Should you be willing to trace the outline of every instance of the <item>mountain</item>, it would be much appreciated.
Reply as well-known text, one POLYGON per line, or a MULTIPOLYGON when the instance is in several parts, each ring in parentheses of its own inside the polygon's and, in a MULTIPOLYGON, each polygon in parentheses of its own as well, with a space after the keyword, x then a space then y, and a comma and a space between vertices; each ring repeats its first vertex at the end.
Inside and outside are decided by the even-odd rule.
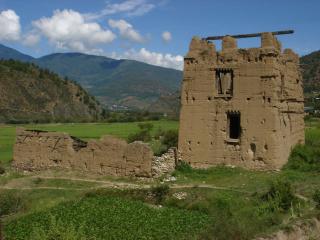
POLYGON ((155 66, 140 62, 131 60, 117 60, 105 57, 76 53, 58 53, 49 55, 36 59, 21 53, 11 48, 0 45, 0 59, 13 59, 23 61, 32 62, 43 68, 46 68, 62 76, 76 81, 90 93, 96 97, 102 104, 117 109, 124 109, 127 107, 134 109, 145 109, 152 103, 158 100, 160 96, 171 94, 179 89, 182 78, 182 71, 155 66))
POLYGON ((9 59, 17 60, 26 62, 27 61, 33 61, 34 59, 34 58, 28 55, 26 55, 12 48, 7 47, 1 44, 0 45, 0 59, 8 60, 9 59))
POLYGON ((96 56, 77 53, 59 53, 42 57, 35 61, 39 66, 47 68, 61 75, 73 79, 79 83, 93 95, 102 103, 109 106, 114 105, 127 106, 131 108, 135 108, 142 109, 147 107, 161 96, 171 93, 179 89, 182 77, 182 73, 176 70, 155 66, 132 60, 116 60, 100 56, 96 56))
POLYGON ((302 70, 303 77, 304 83, 304 88, 305 92, 318 91, 319 93, 320 87, 320 51, 316 51, 311 53, 300 58, 300 62, 302 70))
POLYGON ((31 63, 23 63, 19 61, 11 60, 0 60, 0 122, 42 122, 57 121, 61 122, 66 121, 94 121, 101 115, 102 111, 98 103, 93 97, 89 96, 85 90, 77 84, 60 78, 58 75, 42 69, 31 63))

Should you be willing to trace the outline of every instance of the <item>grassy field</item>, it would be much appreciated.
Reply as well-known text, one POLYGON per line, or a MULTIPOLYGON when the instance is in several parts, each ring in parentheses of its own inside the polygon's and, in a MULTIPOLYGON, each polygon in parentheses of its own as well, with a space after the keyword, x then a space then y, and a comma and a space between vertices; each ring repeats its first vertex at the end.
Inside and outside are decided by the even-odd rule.
MULTIPOLYGON (((279 172, 250 171, 239 168, 220 166, 204 170, 193 169, 186 165, 181 165, 173 174, 178 180, 168 184, 168 188, 158 180, 139 183, 140 189, 127 190, 109 185, 102 181, 94 182, 90 176, 77 176, 78 180, 67 179, 69 173, 53 174, 49 176, 62 178, 52 179, 45 178, 45 174, 35 174, 27 175, 10 172, 4 176, 0 176, 0 186, 14 188, 0 192, 0 198, 10 192, 17 194, 21 207, 5 220, 5 233, 8 239, 119 239, 207 239, 226 240, 230 239, 245 240, 283 228, 287 230, 290 224, 298 219, 307 219, 313 217, 320 217, 319 202, 314 198, 316 191, 320 189, 320 121, 316 119, 306 121, 306 145, 295 148, 287 165, 279 172)), ((124 138, 138 130, 136 122, 126 124, 96 124, 38 125, 26 127, 44 130, 65 131, 83 139, 98 138, 104 134, 113 134, 124 138)), ((154 122, 153 134, 160 127, 164 129, 177 129, 178 122, 161 122, 154 122)), ((1 131, 15 130, 12 126, 4 126, 1 131)), ((7 139, 13 139, 14 133, 9 131, 7 139)), ((107 180, 116 183, 122 180, 107 180)))
MULTIPOLYGON (((104 135, 113 135, 125 139, 131 134, 135 133, 139 130, 138 123, 134 122, 135 123, 129 122, 131 123, 77 123, 57 124, 17 125, 0 125, 0 162, 4 163, 8 163, 12 158, 12 149, 15 139, 15 131, 16 127, 23 127, 27 129, 33 129, 51 131, 64 132, 68 133, 73 136, 86 140, 93 139, 97 139, 104 135)), ((150 121, 153 125, 152 134, 155 134, 160 127, 163 130, 178 129, 178 121, 150 121)))

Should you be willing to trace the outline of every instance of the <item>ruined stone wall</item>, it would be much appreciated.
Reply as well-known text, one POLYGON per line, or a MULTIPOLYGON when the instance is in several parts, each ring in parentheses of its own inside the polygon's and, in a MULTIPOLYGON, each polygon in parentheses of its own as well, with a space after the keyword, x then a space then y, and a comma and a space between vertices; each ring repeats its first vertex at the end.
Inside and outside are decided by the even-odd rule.
POLYGON ((265 33, 261 36, 261 48, 238 49, 236 39, 229 36, 223 38, 221 52, 216 51, 214 44, 198 38, 193 38, 190 45, 190 50, 185 58, 184 67, 184 77, 182 89, 179 137, 179 147, 184 161, 188 162, 194 167, 208 167, 219 164, 230 164, 255 169, 278 169, 285 164, 293 146, 299 143, 304 143, 304 121, 302 81, 298 66, 299 58, 292 50, 288 49, 282 51, 280 42, 270 33, 265 33), (236 129, 235 125, 239 125, 239 135, 236 129))
POLYGON ((170 148, 168 151, 160 156, 154 156, 152 163, 152 176, 155 177, 159 177, 165 174, 170 174, 174 171, 176 166, 179 161, 181 161, 180 154, 176 148, 170 148))
POLYGON ((13 166, 19 169, 28 170, 42 170, 52 168, 72 169, 102 174, 106 175, 121 176, 151 177, 151 169, 153 156, 153 152, 147 144, 140 142, 136 142, 128 144, 123 140, 109 136, 105 136, 98 140, 92 140, 85 142, 64 133, 34 131, 30 131, 18 128, 16 135, 16 142, 14 146, 13 157, 13 166))

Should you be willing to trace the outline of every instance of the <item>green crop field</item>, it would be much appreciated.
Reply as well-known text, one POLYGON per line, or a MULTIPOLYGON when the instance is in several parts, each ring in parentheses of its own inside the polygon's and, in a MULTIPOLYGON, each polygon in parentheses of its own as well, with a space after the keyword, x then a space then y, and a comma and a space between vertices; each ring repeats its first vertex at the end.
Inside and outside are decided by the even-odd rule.
MULTIPOLYGON (((135 133, 139 130, 137 122, 131 122, 129 123, 76 123, 54 124, 40 124, 18 125, 0 125, 0 162, 7 163, 12 159, 12 150, 15 138, 15 131, 16 127, 23 127, 27 129, 33 129, 51 131, 66 132, 73 136, 86 140, 93 139, 97 139, 104 135, 113 135, 125 139, 131 134, 135 133)), ((178 121, 167 121, 163 120, 161 121, 150 121, 151 124, 153 124, 152 135, 160 128, 163 130, 178 129, 178 121)))
POLYGON ((46 211, 25 216, 16 221, 12 221, 6 227, 6 239, 24 240, 23 239, 37 240, 54 239, 49 235, 56 230, 63 228, 65 235, 72 234, 73 239, 173 239, 191 239, 203 229, 208 223, 208 215, 195 211, 190 211, 167 207, 159 208, 152 207, 140 201, 126 200, 121 198, 102 196, 91 196, 85 197, 78 201, 62 203, 46 211))

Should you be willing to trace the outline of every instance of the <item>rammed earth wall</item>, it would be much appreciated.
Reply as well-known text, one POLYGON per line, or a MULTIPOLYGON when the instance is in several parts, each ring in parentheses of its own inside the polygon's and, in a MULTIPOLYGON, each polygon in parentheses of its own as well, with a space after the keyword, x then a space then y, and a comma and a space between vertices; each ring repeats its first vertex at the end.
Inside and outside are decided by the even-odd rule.
POLYGON ((280 43, 272 33, 263 33, 261 37, 261 48, 238 49, 236 39, 229 36, 222 38, 222 51, 216 51, 214 43, 196 37, 192 39, 189 51, 184 60, 184 76, 181 94, 180 126, 179 135, 179 149, 183 160, 189 163, 194 167, 205 168, 220 164, 234 165, 252 169, 279 169, 286 163, 291 150, 296 144, 304 144, 304 102, 301 76, 299 66, 299 56, 289 49, 282 50, 280 43))
POLYGON ((52 168, 71 169, 91 172, 105 175, 122 176, 151 177, 152 175, 151 169, 152 167, 153 152, 147 144, 140 142, 136 142, 128 144, 126 141, 109 136, 105 136, 98 140, 92 140, 85 142, 79 139, 72 137, 65 133, 36 131, 30 131, 18 128, 16 136, 16 142, 14 146, 13 164, 16 168, 24 170, 42 170, 52 168))

